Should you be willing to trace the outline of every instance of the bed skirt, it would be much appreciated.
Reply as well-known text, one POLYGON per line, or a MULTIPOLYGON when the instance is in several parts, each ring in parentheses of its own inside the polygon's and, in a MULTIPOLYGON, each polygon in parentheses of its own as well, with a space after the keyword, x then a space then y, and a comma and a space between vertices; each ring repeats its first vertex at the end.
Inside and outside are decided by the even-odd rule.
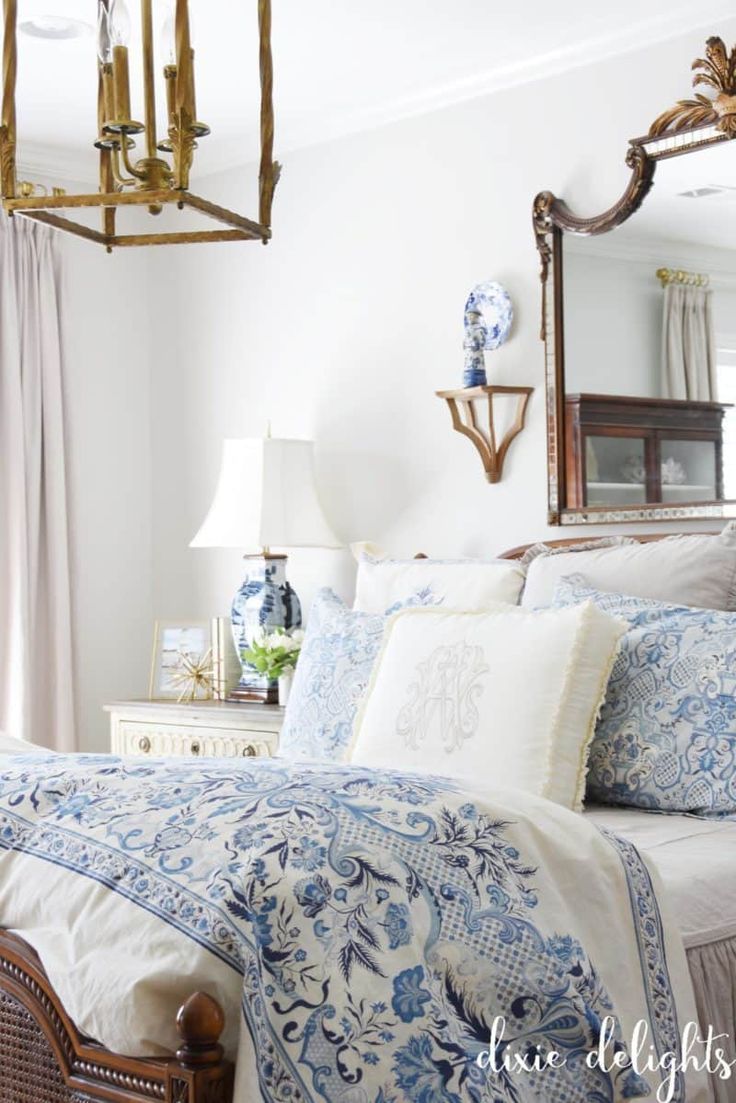
MULTIPOLYGON (((736 937, 688 949, 687 958, 694 989, 697 1009, 701 1027, 712 1024, 715 1034, 727 1034, 729 1041, 727 1047, 729 1059, 736 1059, 736 970, 736 937)), ((736 1103, 736 1079, 724 1081, 711 1077, 713 1092, 716 1103, 736 1103)))

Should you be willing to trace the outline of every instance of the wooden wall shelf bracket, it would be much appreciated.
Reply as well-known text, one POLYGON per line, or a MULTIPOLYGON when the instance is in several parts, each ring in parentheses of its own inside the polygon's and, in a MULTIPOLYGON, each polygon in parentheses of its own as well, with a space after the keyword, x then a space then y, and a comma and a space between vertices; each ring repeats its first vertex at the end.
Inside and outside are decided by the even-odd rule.
POLYGON ((505 458, 510 445, 524 427, 528 402, 534 388, 496 385, 489 385, 453 390, 436 391, 437 396, 446 401, 451 413, 453 428, 472 441, 481 457, 487 480, 493 484, 501 480, 505 458), (498 446, 494 412, 494 397, 498 396, 518 396, 515 418, 498 446))

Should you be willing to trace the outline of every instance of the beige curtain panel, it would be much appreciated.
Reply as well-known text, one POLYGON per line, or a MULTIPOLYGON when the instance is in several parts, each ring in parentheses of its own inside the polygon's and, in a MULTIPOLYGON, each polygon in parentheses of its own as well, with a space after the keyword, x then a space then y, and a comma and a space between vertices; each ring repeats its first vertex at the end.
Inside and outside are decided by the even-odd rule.
POLYGON ((664 304, 662 357, 663 397, 691 401, 717 401, 717 382, 712 304, 712 293, 708 288, 672 283, 664 287, 664 304))
POLYGON ((0 732, 59 750, 75 750, 70 597, 58 271, 52 231, 18 218, 11 222, 3 216, 0 222, 0 732))

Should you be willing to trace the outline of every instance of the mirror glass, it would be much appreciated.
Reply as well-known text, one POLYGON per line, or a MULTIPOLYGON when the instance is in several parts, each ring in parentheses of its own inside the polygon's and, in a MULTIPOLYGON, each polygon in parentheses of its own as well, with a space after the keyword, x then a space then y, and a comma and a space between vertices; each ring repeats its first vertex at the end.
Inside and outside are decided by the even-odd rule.
POLYGON ((594 237, 563 235, 563 292, 565 368, 565 434, 567 506, 689 505, 736 498, 736 287, 736 145, 726 143, 657 162, 653 188, 640 209, 616 230, 594 237))

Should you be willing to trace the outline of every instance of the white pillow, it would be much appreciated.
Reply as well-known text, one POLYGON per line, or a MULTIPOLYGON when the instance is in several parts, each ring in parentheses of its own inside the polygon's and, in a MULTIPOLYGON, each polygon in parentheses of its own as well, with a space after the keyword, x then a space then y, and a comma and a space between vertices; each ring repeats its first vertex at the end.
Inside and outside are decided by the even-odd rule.
POLYGON ((631 543, 580 550, 559 551, 542 546, 527 567, 525 586, 521 604, 526 608, 540 608, 552 604, 558 582, 569 575, 583 574, 592 589, 613 592, 674 604, 721 610, 736 611, 736 525, 729 523, 720 535, 681 535, 646 544, 631 543))
POLYGON ((515 605, 519 600, 525 577, 523 568, 517 562, 500 560, 436 560, 426 559, 396 560, 361 552, 358 557, 359 562, 354 610, 370 613, 386 613, 408 603, 435 605, 470 611, 480 610, 499 602, 515 605))
POLYGON ((601 612, 591 601, 577 607, 531 612, 499 605, 489 612, 465 613, 427 608, 406 610, 392 617, 357 720, 349 759, 356 764, 486 780, 492 785, 510 786, 543 796, 576 811, 582 808, 587 768, 587 753, 625 624, 601 612))

